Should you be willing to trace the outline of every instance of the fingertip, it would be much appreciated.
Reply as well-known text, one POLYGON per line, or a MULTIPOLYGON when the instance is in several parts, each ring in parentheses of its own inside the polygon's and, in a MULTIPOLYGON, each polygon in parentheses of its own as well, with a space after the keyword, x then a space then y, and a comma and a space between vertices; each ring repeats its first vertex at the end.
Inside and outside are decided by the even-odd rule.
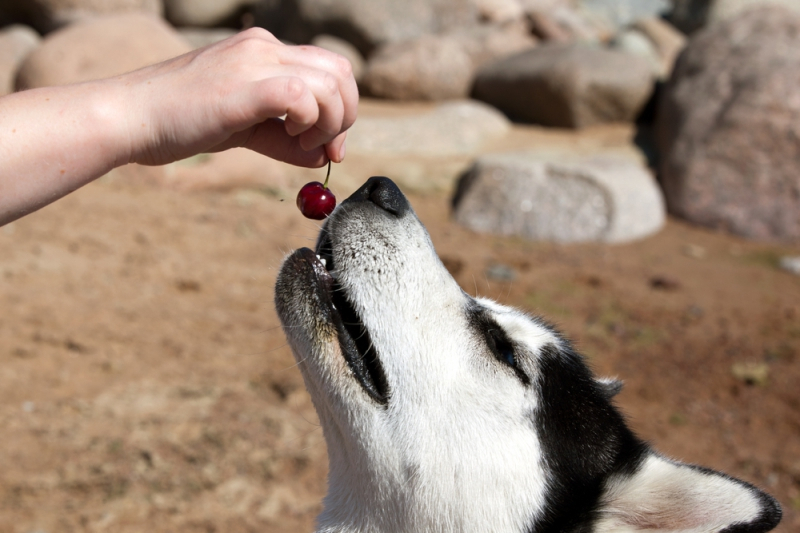
POLYGON ((341 163, 345 157, 346 151, 346 137, 342 135, 325 145, 324 145, 326 154, 333 163, 341 163))

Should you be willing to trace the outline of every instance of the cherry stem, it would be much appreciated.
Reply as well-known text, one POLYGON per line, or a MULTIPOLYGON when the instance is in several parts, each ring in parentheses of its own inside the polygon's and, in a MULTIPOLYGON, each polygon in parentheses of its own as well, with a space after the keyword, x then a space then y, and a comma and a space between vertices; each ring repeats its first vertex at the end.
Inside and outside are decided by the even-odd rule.
POLYGON ((326 177, 323 186, 324 189, 327 189, 329 179, 331 170, 331 160, 329 160, 328 165, 326 177))

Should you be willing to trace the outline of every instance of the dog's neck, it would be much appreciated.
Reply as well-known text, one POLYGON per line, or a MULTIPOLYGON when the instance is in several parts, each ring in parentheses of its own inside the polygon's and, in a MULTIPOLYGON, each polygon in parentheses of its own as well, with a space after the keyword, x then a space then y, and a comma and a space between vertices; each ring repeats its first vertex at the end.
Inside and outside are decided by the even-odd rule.
MULTIPOLYGON (((464 425, 477 421, 464 417, 461 426, 447 427, 445 421, 435 425, 431 420, 458 420, 458 412, 424 416, 420 410, 408 408, 397 428, 376 421, 368 412, 349 412, 350 416, 365 417, 357 432, 345 431, 325 407, 320 413, 328 444, 330 464, 329 488, 319 520, 319 532, 367 532, 430 531, 453 532, 526 531, 543 505, 545 489, 538 444, 534 431, 520 424, 518 433, 499 426, 497 421, 486 420, 475 426, 466 440, 449 433, 463 434, 464 425), (505 434, 503 440, 497 440, 501 430, 505 434)), ((418 409, 448 411, 447 406, 427 404, 418 409)))

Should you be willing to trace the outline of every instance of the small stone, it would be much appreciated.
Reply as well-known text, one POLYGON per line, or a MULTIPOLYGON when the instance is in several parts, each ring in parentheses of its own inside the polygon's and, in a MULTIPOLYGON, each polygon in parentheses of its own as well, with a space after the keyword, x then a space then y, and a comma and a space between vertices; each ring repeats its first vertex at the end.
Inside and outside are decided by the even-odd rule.
POLYGON ((749 385, 754 385, 763 386, 767 384, 769 376, 769 368, 766 363, 740 362, 732 365, 731 370, 733 376, 749 385))
POLYGON ((793 257, 787 256, 781 258, 779 263, 781 268, 796 275, 800 275, 800 256, 795 256, 793 257))
POLYGON ((666 291, 673 291, 677 290, 681 287, 681 283, 677 279, 667 276, 658 275, 650 278, 649 283, 650 287, 654 289, 666 291))
POLYGON ((705 247, 690 243, 683 246, 682 250, 685 255, 692 258, 696 259, 700 259, 704 258, 707 254, 705 247))
POLYGON ((488 279, 495 281, 510 282, 516 280, 516 272, 512 267, 501 264, 492 264, 486 270, 486 275, 488 279))

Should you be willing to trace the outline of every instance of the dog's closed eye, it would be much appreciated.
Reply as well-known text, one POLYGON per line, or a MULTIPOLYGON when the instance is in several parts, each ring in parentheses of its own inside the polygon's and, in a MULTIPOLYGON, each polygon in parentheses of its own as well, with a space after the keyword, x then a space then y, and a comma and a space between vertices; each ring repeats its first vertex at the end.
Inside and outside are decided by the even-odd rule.
POLYGON ((508 340, 502 332, 495 329, 491 329, 486 332, 487 344, 497 359, 507 364, 513 368, 517 368, 517 362, 513 346, 508 340))
POLYGON ((497 361, 506 366, 511 368, 522 383, 526 385, 530 384, 530 379, 522 370, 519 365, 517 350, 513 342, 502 328, 482 309, 475 309, 472 313, 472 321, 477 331, 481 334, 486 345, 491 353, 497 361))

